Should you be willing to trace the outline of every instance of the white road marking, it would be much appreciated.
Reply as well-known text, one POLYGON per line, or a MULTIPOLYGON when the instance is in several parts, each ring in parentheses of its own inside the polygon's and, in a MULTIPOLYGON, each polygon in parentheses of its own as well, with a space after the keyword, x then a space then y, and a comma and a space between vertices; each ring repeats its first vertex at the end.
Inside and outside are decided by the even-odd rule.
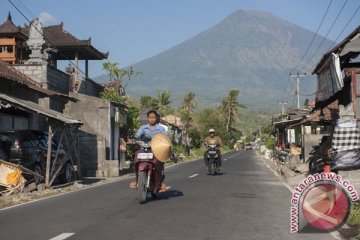
POLYGON ((50 239, 51 240, 63 240, 70 237, 74 235, 76 233, 63 233, 50 239))
POLYGON ((227 158, 227 160, 232 158, 236 156, 241 154, 243 152, 239 152, 239 153, 233 155, 227 158))
POLYGON ((227 161, 229 159, 225 159, 222 161, 227 161))
POLYGON ((199 175, 200 174, 194 174, 188 177, 189 178, 193 178, 199 175))

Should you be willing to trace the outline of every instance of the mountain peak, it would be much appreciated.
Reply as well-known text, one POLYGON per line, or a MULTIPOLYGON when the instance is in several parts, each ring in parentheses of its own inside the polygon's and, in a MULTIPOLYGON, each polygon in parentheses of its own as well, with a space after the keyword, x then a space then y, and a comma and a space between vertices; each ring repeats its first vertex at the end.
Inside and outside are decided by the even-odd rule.
MULTIPOLYGON (((189 91, 193 91, 206 98, 201 99, 204 105, 214 105, 219 98, 225 96, 230 88, 240 89, 240 101, 245 104, 249 103, 272 102, 277 101, 284 93, 284 85, 292 68, 297 64, 312 38, 314 33, 271 14, 256 10, 238 10, 213 27, 182 43, 162 53, 132 66, 143 73, 133 80, 128 87, 129 94, 138 97, 142 95, 153 95, 158 90, 170 90, 175 98, 179 100, 189 91)), ((311 92, 315 89, 316 81, 307 81, 307 85, 302 87, 305 92, 311 92)), ((319 53, 313 61, 312 66, 332 42, 327 40, 319 53)), ((313 46, 318 46, 321 39, 316 39, 313 46)), ((316 49, 310 48, 309 54, 313 53, 316 49)))

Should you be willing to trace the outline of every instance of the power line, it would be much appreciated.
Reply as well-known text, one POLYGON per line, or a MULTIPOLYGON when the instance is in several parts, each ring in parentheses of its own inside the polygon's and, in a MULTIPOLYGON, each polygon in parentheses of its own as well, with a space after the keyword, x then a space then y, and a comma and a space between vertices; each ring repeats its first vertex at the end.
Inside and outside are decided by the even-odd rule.
MULTIPOLYGON (((86 73, 81 69, 74 63, 70 60, 66 58, 66 57, 63 53, 59 52, 66 60, 64 61, 67 61, 73 66, 81 73, 86 76, 86 73)), ((28 21, 31 27, 31 22, 19 8, 12 2, 14 0, 8 0, 11 5, 28 21)), ((54 46, 49 39, 47 39, 44 35, 39 29, 35 28, 43 37, 50 45, 54 46)))
POLYGON ((20 4, 20 7, 24 10, 30 15, 31 15, 34 19, 35 15, 21 0, 15 0, 15 3, 16 1, 19 6, 20 4))
POLYGON ((346 0, 343 5, 341 9, 334 20, 331 26, 326 34, 323 38, 323 39, 318 47, 311 57, 309 61, 306 62, 301 71, 303 71, 311 62, 323 44, 324 42, 327 38, 329 34, 333 28, 338 19, 346 5, 348 1, 349 0, 346 0))
POLYGON ((332 49, 337 43, 337 41, 344 32, 345 30, 353 19, 359 10, 360 8, 360 4, 358 7, 350 18, 347 22, 342 30, 338 35, 334 41, 335 42, 328 50, 328 51, 332 49))
MULTIPOLYGON (((321 27, 327 15, 333 1, 334 0, 330 0, 330 1, 322 18, 319 24, 315 33, 305 52, 298 63, 297 63, 293 69, 294 70, 298 69, 298 68, 304 59, 306 55, 310 49, 313 43, 316 38, 321 27)), ((286 82, 284 91, 283 91, 284 93, 287 92, 288 87, 290 80, 290 76, 288 76, 287 82, 286 82)), ((291 76, 291 73, 290 74, 291 76)))
POLYGON ((313 37, 306 50, 301 59, 296 66, 295 69, 298 69, 299 65, 301 64, 313 43, 316 38, 317 35, 318 37, 318 33, 322 25, 329 10, 333 0, 331 0, 329 3, 325 12, 317 29, 316 32, 315 32, 313 37))

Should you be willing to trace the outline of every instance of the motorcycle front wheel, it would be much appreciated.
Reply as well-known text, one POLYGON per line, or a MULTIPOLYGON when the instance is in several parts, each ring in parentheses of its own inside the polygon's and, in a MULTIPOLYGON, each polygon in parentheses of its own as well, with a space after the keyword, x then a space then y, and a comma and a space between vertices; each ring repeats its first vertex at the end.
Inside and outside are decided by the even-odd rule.
POLYGON ((147 172, 141 171, 138 175, 138 191, 139 203, 142 204, 146 202, 147 198, 147 172))
POLYGON ((209 173, 213 175, 217 174, 216 173, 216 164, 214 159, 210 159, 209 162, 209 173))

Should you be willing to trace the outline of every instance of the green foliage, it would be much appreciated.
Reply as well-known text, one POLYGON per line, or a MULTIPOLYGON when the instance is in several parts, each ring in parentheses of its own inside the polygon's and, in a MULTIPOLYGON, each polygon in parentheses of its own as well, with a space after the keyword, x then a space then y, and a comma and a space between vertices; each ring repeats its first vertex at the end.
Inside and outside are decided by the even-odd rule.
POLYGON ((200 148, 202 143, 202 137, 200 131, 196 128, 191 128, 189 131, 189 136, 192 140, 190 144, 190 145, 193 149, 194 147, 196 148, 200 148))
POLYGON ((153 109, 155 105, 155 99, 151 96, 141 96, 140 101, 141 110, 142 109, 153 109))
POLYGON ((264 135, 263 140, 264 144, 266 147, 267 148, 271 150, 275 150, 276 146, 276 138, 272 137, 274 136, 268 135, 264 135))
POLYGON ((152 105, 155 107, 153 107, 159 114, 163 116, 166 115, 170 107, 171 102, 170 97, 171 99, 171 94, 170 92, 165 90, 166 91, 159 91, 157 92, 157 96, 156 98, 152 100, 152 105))
POLYGON ((231 129, 229 133, 228 132, 228 137, 226 143, 227 144, 230 146, 232 146, 239 140, 240 140, 243 135, 243 134, 240 130, 236 129, 231 129))
POLYGON ((107 71, 109 76, 109 81, 112 82, 116 80, 120 80, 120 81, 123 85, 123 83, 126 78, 127 82, 125 85, 126 86, 127 84, 133 76, 140 74, 142 72, 134 71, 133 67, 129 67, 128 69, 122 69, 120 68, 118 63, 116 62, 112 62, 108 61, 103 63, 103 69, 107 71))
POLYGON ((107 88, 102 92, 100 93, 100 97, 104 99, 108 100, 112 102, 118 103, 125 104, 126 100, 126 98, 125 96, 121 96, 115 89, 116 88, 107 88))
MULTIPOLYGON (((197 103, 197 101, 195 93, 191 92, 189 92, 189 93, 185 95, 183 102, 180 108, 180 116, 182 123, 183 121, 184 127, 183 132, 184 146, 188 146, 190 145, 188 140, 189 138, 189 131, 193 121, 194 110, 195 110, 197 103)), ((187 156, 190 153, 186 153, 187 156)))
POLYGON ((215 129, 217 135, 226 143, 228 139, 228 134, 226 130, 225 120, 223 116, 221 115, 217 109, 210 108, 206 108, 196 114, 196 125, 204 139, 208 134, 208 130, 211 128, 215 129))
POLYGON ((138 119, 139 113, 139 109, 137 107, 133 106, 129 107, 127 115, 127 125, 128 129, 137 129, 139 128, 141 124, 139 120, 138 119))

